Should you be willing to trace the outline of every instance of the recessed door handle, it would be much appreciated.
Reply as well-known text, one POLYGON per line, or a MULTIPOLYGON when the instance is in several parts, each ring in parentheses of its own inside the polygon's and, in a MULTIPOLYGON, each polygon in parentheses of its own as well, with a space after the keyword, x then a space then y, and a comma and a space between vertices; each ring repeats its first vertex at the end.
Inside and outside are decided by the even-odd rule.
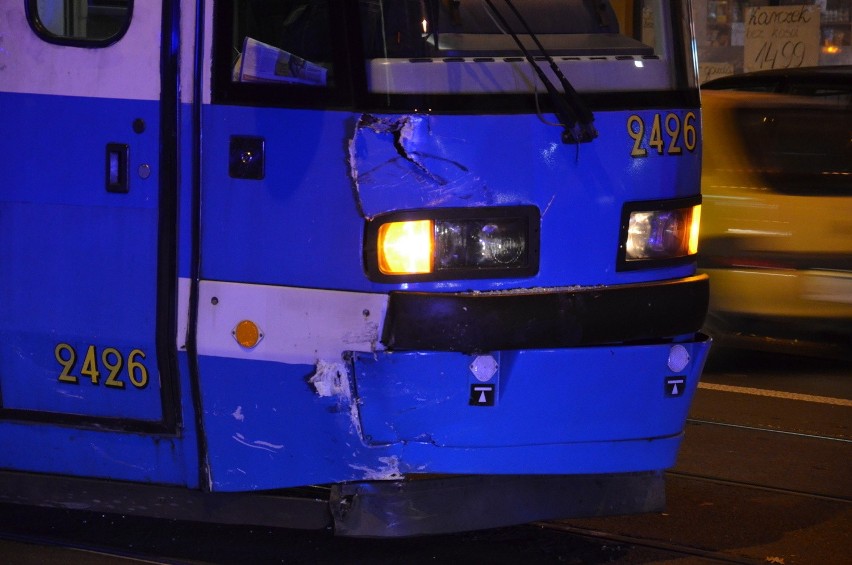
POLYGON ((113 143, 108 143, 106 147, 106 188, 107 192, 118 193, 129 193, 129 147, 127 144, 113 143))

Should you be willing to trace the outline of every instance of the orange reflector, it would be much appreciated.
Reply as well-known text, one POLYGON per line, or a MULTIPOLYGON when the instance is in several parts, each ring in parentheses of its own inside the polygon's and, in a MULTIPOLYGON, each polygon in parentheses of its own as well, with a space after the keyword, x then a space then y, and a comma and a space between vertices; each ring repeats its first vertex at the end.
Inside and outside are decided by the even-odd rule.
POLYGON ((254 348, 259 342, 262 337, 262 335, 257 325, 253 322, 249 320, 240 321, 232 332, 236 340, 242 347, 249 348, 254 348))

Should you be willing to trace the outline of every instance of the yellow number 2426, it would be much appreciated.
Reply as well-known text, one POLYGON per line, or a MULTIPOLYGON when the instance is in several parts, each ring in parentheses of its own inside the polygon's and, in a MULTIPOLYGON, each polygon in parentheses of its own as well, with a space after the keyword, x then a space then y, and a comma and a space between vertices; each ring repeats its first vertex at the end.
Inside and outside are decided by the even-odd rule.
POLYGON ((650 148, 659 155, 680 155, 685 150, 691 152, 695 150, 698 140, 698 134, 696 126, 696 116, 694 112, 687 112, 682 120, 678 114, 669 113, 664 116, 660 114, 654 114, 648 125, 641 115, 634 114, 630 115, 627 121, 627 132, 633 141, 631 157, 647 157, 650 148))
POLYGON ((97 346, 89 345, 79 367, 79 376, 73 373, 77 367, 78 354, 74 347, 66 343, 60 343, 55 347, 54 354, 57 362, 62 366, 62 370, 58 377, 59 382, 78 384, 80 379, 89 379, 94 386, 102 383, 108 388, 125 389, 125 382, 121 377, 126 374, 127 379, 134 388, 141 389, 146 387, 149 379, 148 370, 144 364, 145 354, 141 349, 133 349, 127 356, 126 361, 120 351, 112 347, 103 348, 98 355, 97 346))

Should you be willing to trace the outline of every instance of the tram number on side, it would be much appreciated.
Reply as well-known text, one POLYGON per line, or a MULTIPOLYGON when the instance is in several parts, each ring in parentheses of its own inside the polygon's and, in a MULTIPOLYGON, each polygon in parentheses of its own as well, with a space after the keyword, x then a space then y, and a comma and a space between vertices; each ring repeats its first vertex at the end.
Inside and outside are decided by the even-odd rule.
POLYGON ((646 157, 651 149, 659 155, 682 155, 684 150, 694 152, 698 142, 698 134, 696 126, 696 114, 688 111, 683 118, 676 113, 669 113, 664 116, 655 113, 649 124, 643 117, 636 114, 630 115, 627 121, 627 132, 633 141, 631 157, 646 157))
POLYGON ((125 358, 120 351, 112 347, 103 348, 99 353, 97 347, 93 345, 89 345, 84 356, 79 356, 75 348, 66 343, 59 343, 55 348, 54 352, 55 358, 62 368, 58 378, 59 383, 79 384, 79 380, 90 380, 93 385, 103 384, 108 388, 124 389, 126 385, 125 379, 135 388, 142 389, 147 386, 149 379, 148 369, 143 362, 146 356, 141 349, 133 349, 125 358), (78 369, 79 375, 75 374, 78 369))

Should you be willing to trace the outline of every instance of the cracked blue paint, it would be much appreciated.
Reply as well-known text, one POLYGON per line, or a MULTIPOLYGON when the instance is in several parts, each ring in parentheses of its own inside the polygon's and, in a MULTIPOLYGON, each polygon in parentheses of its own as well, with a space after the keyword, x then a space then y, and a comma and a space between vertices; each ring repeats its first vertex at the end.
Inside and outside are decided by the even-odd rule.
POLYGON ((462 163, 464 153, 470 151, 463 140, 441 138, 432 131, 429 116, 414 115, 378 116, 363 114, 359 119, 349 146, 350 173, 354 184, 360 211, 367 219, 392 210, 455 206, 492 205, 496 199, 481 177, 462 163))

